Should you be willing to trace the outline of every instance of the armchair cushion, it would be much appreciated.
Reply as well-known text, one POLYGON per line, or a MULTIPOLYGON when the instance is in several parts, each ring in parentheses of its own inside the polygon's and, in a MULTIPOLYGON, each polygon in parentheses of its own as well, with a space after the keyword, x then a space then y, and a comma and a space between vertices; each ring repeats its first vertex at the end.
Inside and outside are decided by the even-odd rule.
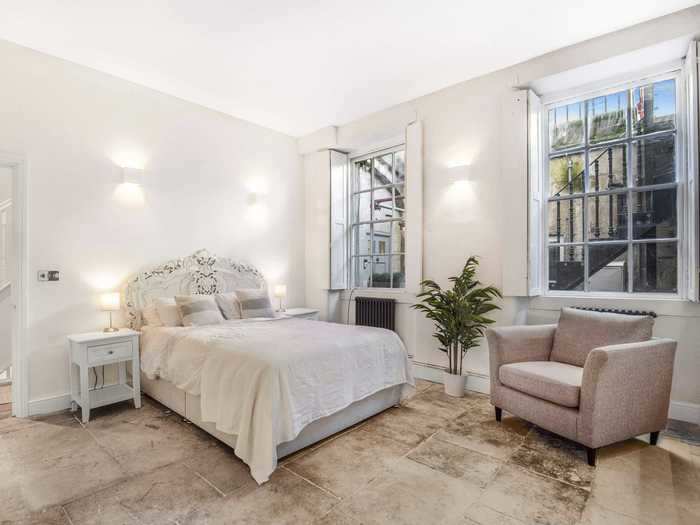
POLYGON ((579 406, 580 392, 583 373, 583 368, 563 363, 551 361, 531 361, 527 362, 514 363, 501 366, 499 370, 499 379, 504 385, 521 392, 562 406, 575 408, 579 406))
POLYGON ((577 310, 572 308, 563 308, 555 334, 550 360, 577 366, 583 367, 590 352, 595 348, 610 345, 648 341, 652 336, 653 318, 648 316, 638 316, 577 310))

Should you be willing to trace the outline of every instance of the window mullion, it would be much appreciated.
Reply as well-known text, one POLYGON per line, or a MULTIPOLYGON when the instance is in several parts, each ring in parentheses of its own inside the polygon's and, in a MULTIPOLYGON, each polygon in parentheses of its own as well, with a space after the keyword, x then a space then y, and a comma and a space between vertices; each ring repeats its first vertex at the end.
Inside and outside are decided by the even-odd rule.
POLYGON ((627 256, 628 275, 627 278, 627 289, 628 293, 633 293, 634 265, 633 234, 633 228, 632 173, 632 144, 633 140, 632 125, 633 89, 627 89, 628 105, 628 109, 626 118, 627 122, 625 156, 627 160, 626 165, 626 173, 624 174, 627 185, 627 239, 628 243, 627 256))
POLYGON ((590 157, 589 144, 588 107, 589 101, 585 101, 584 106, 583 124, 584 144, 584 169, 583 192, 584 192, 582 208, 583 236, 584 246, 583 250, 584 274, 584 292, 590 292, 589 273, 590 266, 588 240, 589 242, 588 205, 588 198, 587 194, 590 190, 589 177, 589 161, 590 157))

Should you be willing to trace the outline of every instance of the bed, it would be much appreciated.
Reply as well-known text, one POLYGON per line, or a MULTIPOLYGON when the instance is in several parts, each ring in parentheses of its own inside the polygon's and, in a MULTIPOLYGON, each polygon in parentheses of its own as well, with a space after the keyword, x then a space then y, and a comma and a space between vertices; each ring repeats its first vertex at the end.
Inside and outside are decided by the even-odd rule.
POLYGON ((145 327, 140 313, 156 298, 178 295, 223 293, 244 288, 267 288, 262 274, 253 267, 200 251, 193 255, 165 263, 141 272, 129 280, 124 291, 125 312, 131 328, 141 330, 141 385, 144 392, 233 448, 237 456, 249 465, 253 479, 260 483, 267 481, 280 459, 393 406, 414 393, 415 385, 405 347, 396 333, 382 329, 293 318, 282 315, 271 318, 233 320, 211 325, 187 327, 145 327))

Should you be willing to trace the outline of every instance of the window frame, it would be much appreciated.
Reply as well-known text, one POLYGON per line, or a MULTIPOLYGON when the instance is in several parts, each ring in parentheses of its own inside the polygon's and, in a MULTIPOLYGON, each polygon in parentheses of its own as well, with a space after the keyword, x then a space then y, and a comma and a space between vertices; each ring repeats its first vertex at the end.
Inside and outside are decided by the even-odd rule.
MULTIPOLYGON (((543 142, 540 161, 543 175, 540 181, 542 200, 540 212, 540 277, 542 284, 542 295, 546 297, 658 300, 686 300, 687 282, 685 276, 688 269, 686 227, 686 162, 687 133, 685 89, 681 66, 676 66, 672 70, 666 69, 653 73, 643 74, 618 82, 599 83, 597 89, 589 86, 564 97, 545 97, 542 101, 541 137, 543 142), (628 202, 627 238, 623 241, 589 241, 589 229, 587 224, 588 198, 596 194, 589 186, 589 151, 626 144, 626 155, 629 161, 632 155, 631 146, 635 140, 675 134, 675 147, 674 164, 676 175, 675 182, 649 186, 633 186, 631 176, 627 177, 627 185, 623 190, 599 191, 597 195, 621 194, 630 197, 635 193, 674 187, 676 191, 676 237, 672 239, 633 239, 632 202, 628 202), (588 108, 584 107, 584 140, 583 145, 550 152, 549 109, 567 104, 577 103, 646 85, 671 79, 675 82, 675 112, 676 120, 675 131, 664 130, 637 137, 628 132, 625 137, 593 144, 588 143, 588 108), (584 158, 584 191, 578 194, 582 201, 583 239, 579 242, 563 242, 558 246, 580 246, 584 248, 584 290, 549 290, 549 211, 548 202, 552 202, 549 187, 549 158, 563 155, 581 153, 584 158), (676 293, 664 292, 633 292, 633 246, 637 244, 662 241, 677 242, 677 289, 676 293), (631 276, 626 284, 627 291, 589 291, 589 258, 586 247, 594 245, 608 245, 623 244, 628 246, 627 258, 631 276)), ((628 131, 631 125, 631 106, 626 115, 628 131)), ((628 162, 628 175, 631 175, 632 165, 628 162)))
MULTIPOLYGON (((367 150, 362 153, 354 155, 348 157, 348 171, 347 193, 348 197, 347 218, 347 239, 348 281, 351 290, 372 291, 384 293, 404 293, 407 289, 407 278, 406 271, 408 252, 393 252, 393 238, 389 236, 389 252, 380 255, 387 258, 389 262, 390 285, 393 285, 393 271, 391 271, 391 261, 393 256, 404 256, 404 287, 372 287, 372 281, 373 273, 370 268, 369 286, 358 286, 355 280, 354 259, 364 257, 374 257, 374 224, 381 223, 390 223, 402 221, 407 225, 408 205, 404 206, 403 217, 380 220, 376 220, 372 217, 367 221, 354 221, 354 210, 355 194, 368 193, 372 202, 372 194, 375 189, 373 178, 370 175, 370 188, 366 190, 355 190, 357 176, 356 165, 361 161, 400 151, 404 151, 404 163, 407 154, 405 141, 393 145, 367 150), (354 227, 367 223, 370 227, 372 242, 372 249, 370 255, 355 255, 354 244, 354 227)), ((382 188, 392 189, 403 185, 405 203, 409 202, 406 194, 408 173, 405 168, 403 183, 379 186, 375 188, 382 188)), ((404 237, 407 238, 407 229, 404 237)), ((392 196, 392 202, 396 199, 392 196)))

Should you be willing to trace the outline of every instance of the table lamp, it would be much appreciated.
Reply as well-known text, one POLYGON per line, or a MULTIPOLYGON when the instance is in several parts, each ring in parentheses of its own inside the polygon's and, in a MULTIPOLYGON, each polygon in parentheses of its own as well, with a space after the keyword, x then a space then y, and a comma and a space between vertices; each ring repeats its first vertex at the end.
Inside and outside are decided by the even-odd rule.
POLYGON ((112 311, 120 311, 120 294, 117 292, 110 292, 108 293, 103 293, 100 297, 101 310, 109 312, 109 326, 102 331, 107 332, 114 332, 118 331, 118 328, 113 327, 112 318, 112 311))
POLYGON ((274 289, 274 296, 279 299, 279 307, 278 312, 283 312, 285 311, 282 304, 283 299, 287 294, 287 286, 284 284, 277 284, 274 289))

